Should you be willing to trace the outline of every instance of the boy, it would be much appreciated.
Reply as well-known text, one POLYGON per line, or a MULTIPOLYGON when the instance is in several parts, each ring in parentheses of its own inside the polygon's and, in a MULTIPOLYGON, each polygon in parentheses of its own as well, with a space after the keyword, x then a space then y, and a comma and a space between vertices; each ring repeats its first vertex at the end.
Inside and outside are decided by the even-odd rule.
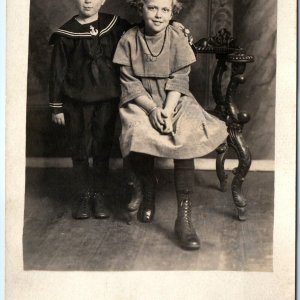
POLYGON ((91 216, 89 201, 93 201, 94 215, 97 218, 109 218, 109 212, 105 206, 104 191, 109 165, 109 156, 114 134, 114 127, 118 109, 118 104, 120 92, 119 73, 118 67, 112 63, 113 55, 118 42, 123 33, 130 28, 130 23, 110 14, 98 13, 105 0, 76 0, 79 14, 67 22, 50 37, 50 44, 54 45, 52 56, 49 89, 50 107, 52 111, 52 119, 56 124, 66 126, 71 138, 72 158, 73 164, 74 182, 78 199, 73 214, 74 219, 85 219, 91 216), (88 160, 91 153, 93 160, 92 174, 90 174, 88 160), (92 179, 92 184, 90 187, 90 179, 92 179))

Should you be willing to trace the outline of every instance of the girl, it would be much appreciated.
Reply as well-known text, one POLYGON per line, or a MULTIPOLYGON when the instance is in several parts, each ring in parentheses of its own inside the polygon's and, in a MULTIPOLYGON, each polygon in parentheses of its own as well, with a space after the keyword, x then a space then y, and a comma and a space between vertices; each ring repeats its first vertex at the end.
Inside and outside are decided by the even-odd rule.
POLYGON ((187 40, 181 31, 168 24, 174 13, 180 12, 182 5, 178 0, 129 0, 130 4, 135 7, 144 20, 143 25, 134 27, 124 34, 119 43, 114 58, 114 62, 120 65, 122 93, 120 107, 120 114, 122 125, 120 144, 123 156, 129 156, 133 170, 141 180, 143 191, 143 199, 138 212, 138 219, 142 222, 151 222, 154 216, 155 208, 155 192, 154 157, 174 158, 174 175, 178 206, 177 218, 175 224, 175 232, 183 249, 199 249, 200 242, 191 220, 191 206, 194 183, 194 158, 202 156, 212 151, 227 138, 226 124, 205 112, 189 91, 189 78, 190 66, 195 60, 195 56, 187 40))

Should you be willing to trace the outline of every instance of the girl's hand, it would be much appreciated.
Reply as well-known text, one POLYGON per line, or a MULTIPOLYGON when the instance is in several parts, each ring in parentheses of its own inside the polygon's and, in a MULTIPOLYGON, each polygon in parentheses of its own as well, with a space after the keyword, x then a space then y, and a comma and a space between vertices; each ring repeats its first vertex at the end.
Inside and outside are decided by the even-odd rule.
POLYGON ((162 108, 158 107, 152 111, 149 116, 149 119, 151 124, 155 129, 161 133, 163 133, 165 121, 164 120, 167 116, 165 112, 164 112, 162 108))
POLYGON ((191 46, 193 43, 193 37, 189 29, 185 27, 182 23, 175 21, 173 21, 172 25, 175 27, 179 28, 184 34, 187 38, 188 36, 188 41, 191 46))
POLYGON ((52 120, 55 124, 63 126, 65 126, 65 122, 64 113, 60 113, 56 114, 52 113, 52 120))

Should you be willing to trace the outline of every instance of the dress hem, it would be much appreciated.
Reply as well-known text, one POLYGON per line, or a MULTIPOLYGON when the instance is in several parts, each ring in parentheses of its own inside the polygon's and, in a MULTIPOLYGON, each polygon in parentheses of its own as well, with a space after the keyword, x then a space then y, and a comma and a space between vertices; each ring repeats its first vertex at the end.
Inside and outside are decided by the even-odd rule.
POLYGON ((186 159, 199 158, 204 156, 216 150, 218 146, 225 142, 226 139, 221 139, 216 142, 215 140, 213 144, 204 146, 205 145, 201 145, 201 149, 194 147, 188 146, 189 149, 175 149, 173 150, 165 148, 165 150, 161 148, 156 150, 156 147, 150 146, 145 150, 145 143, 140 143, 136 141, 131 141, 130 145, 127 143, 120 143, 122 155, 124 157, 128 156, 132 152, 142 153, 154 156, 155 157, 173 159, 186 159))

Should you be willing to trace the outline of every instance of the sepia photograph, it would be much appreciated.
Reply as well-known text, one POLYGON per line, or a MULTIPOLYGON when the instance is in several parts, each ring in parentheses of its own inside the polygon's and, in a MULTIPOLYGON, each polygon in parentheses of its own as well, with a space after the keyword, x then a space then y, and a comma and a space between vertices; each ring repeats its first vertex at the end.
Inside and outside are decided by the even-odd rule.
POLYGON ((155 0, 147 1, 87 0, 47 2, 31 0, 30 8, 26 135, 26 184, 23 245, 25 270, 104 270, 109 271, 132 270, 199 270, 272 271, 274 184, 274 137, 276 53, 276 1, 185 1, 155 0))
MULTIPOLYGON (((29 0, 20 8, 26 13, 25 25, 27 34, 18 34, 23 50, 15 43, 9 56, 8 87, 7 132, 15 132, 9 138, 6 152, 10 157, 7 162, 7 249, 10 260, 7 269, 7 299, 17 299, 24 291, 24 299, 49 299, 55 295, 47 290, 55 291, 59 299, 91 299, 92 290, 106 289, 100 299, 200 299, 188 286, 205 286, 201 299, 220 299, 222 288, 240 282, 225 298, 252 299, 293 299, 294 289, 295 229, 295 110, 294 78, 288 82, 284 74, 293 76, 293 35, 296 29, 294 14, 286 36, 280 28, 287 15, 281 16, 282 0, 251 1, 245 0, 69 0, 61 1, 29 0), (23 58, 18 70, 25 75, 21 84, 10 84, 18 68, 11 53, 23 58), (100 287, 75 286, 75 282, 97 282, 102 278, 100 287), (20 93, 23 97, 18 114, 13 116, 13 108, 20 93), (146 292, 144 285, 157 286, 154 298, 146 292), (121 286, 126 286, 128 281, 134 287, 124 296, 121 286), (262 292, 263 284, 257 291, 251 286, 263 282, 270 288, 262 292), (291 62, 281 64, 284 51, 291 62), (13 280, 16 269, 20 272, 18 281, 13 280), (161 287, 172 282, 176 289, 161 287), (13 222, 13 215, 17 210, 18 224, 13 222), (70 294, 69 285, 78 291, 70 294), (15 117, 21 125, 11 122, 15 117), (180 294, 174 291, 182 287, 180 294)), ((10 11, 10 28, 17 22, 10 11)), ((290 1, 290 10, 296 14, 294 3, 290 1)))

